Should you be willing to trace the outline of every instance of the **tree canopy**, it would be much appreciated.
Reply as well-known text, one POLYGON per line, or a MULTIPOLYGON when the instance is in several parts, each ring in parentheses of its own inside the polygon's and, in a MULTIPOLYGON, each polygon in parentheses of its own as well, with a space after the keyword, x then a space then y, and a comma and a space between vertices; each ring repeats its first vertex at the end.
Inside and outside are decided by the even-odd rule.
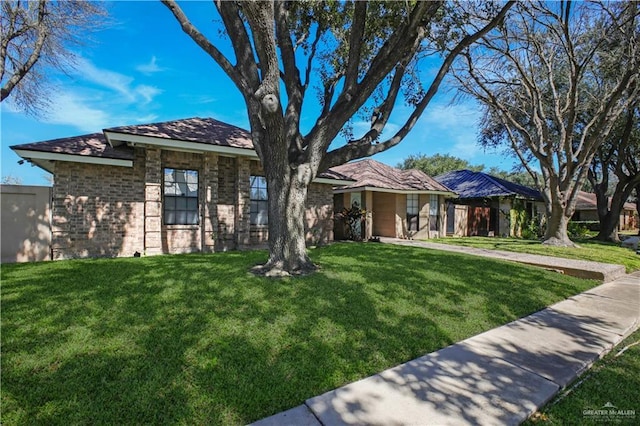
POLYGON ((640 21, 637 2, 519 2, 510 12, 505 21, 464 53, 455 74, 461 90, 485 105, 485 118, 482 126, 481 143, 491 145, 508 144, 537 183, 545 200, 548 223, 544 239, 546 243, 572 246, 567 234, 567 224, 575 209, 576 197, 586 180, 589 167, 599 146, 606 140, 618 118, 639 95, 638 73, 640 61, 640 21), (541 173, 536 177, 534 170, 538 164, 541 173))
POLYGON ((0 101, 5 101, 11 94, 15 105, 30 114, 37 115, 43 112, 48 105, 52 88, 49 72, 54 69, 65 71, 74 65, 75 55, 72 49, 87 42, 87 35, 101 27, 107 14, 103 3, 88 1, 60 1, 40 0, 36 1, 14 0, 2 0, 0 7, 1 18, 0 57, 0 101))
POLYGON ((421 154, 416 155, 411 155, 404 159, 402 163, 398 164, 398 167, 402 169, 417 169, 422 171, 428 175, 433 177, 451 171, 465 169, 473 171, 484 171, 484 165, 472 165, 466 160, 447 154, 435 154, 432 156, 421 154))
POLYGON ((304 273, 314 269, 306 253, 303 231, 304 203, 309 185, 319 172, 354 159, 365 157, 389 149, 402 141, 435 95, 457 55, 501 22, 513 2, 502 5, 493 3, 403 2, 377 2, 359 1, 329 2, 261 1, 255 2, 215 1, 215 7, 224 27, 223 38, 214 44, 197 28, 174 0, 163 0, 182 28, 226 73, 241 93, 247 108, 254 147, 263 165, 269 192, 269 261, 260 271, 267 274, 304 273), (396 132, 384 141, 380 138, 394 108, 403 96, 412 111, 396 132), (442 63, 435 74, 427 79, 420 75, 418 65, 426 56, 438 55, 442 63), (308 132, 303 132, 300 125, 304 104, 320 105, 315 122, 308 132), (349 121, 358 113, 369 117, 369 129, 361 135, 349 136, 349 121), (348 135, 347 142, 337 146, 332 144, 341 132, 348 135), (220 44, 226 41, 233 55, 225 55, 220 44))

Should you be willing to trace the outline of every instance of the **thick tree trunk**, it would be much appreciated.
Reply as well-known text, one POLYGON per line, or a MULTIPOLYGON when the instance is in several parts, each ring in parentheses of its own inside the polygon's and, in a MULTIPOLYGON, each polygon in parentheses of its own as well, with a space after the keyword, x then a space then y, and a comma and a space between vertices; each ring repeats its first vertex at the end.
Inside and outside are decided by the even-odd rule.
POLYGON ((620 241, 618 233, 619 214, 614 214, 613 211, 609 211, 603 216, 599 216, 599 232, 595 238, 596 240, 612 242, 619 243, 620 241))
POLYGON ((547 226, 543 240, 543 244, 552 246, 571 247, 577 247, 570 239, 568 235, 567 229, 570 217, 566 217, 564 209, 560 205, 559 208, 555 208, 548 213, 547 220, 547 226))
POLYGON ((304 223, 305 205, 308 189, 308 184, 305 177, 299 176, 295 171, 288 176, 281 175, 269 176, 273 173, 267 173, 267 182, 269 194, 269 259, 266 264, 254 269, 255 273, 276 277, 292 275, 304 275, 315 271, 316 267, 307 255, 304 223))

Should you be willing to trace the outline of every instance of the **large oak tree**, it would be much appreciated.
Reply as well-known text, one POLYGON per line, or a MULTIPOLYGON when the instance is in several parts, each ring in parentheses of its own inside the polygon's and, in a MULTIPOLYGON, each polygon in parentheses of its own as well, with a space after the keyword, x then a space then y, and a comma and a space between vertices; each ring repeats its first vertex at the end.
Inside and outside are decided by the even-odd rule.
POLYGON ((510 12, 505 22, 464 53, 463 65, 456 73, 460 87, 485 105, 486 116, 481 137, 481 142, 498 144, 506 141, 535 178, 534 169, 538 163, 541 174, 537 181, 546 204, 547 226, 544 240, 546 244, 573 246, 567 235, 567 225, 575 209, 576 197, 586 180, 589 168, 599 147, 608 137, 618 118, 639 95, 640 35, 639 6, 637 2, 537 2, 520 2, 510 12))
POLYGON ((242 94, 247 108, 253 144, 263 165, 269 191, 269 260, 259 271, 271 275, 308 272, 315 269, 305 249, 303 213, 308 187, 318 173, 336 165, 384 151, 400 143, 433 98, 456 56, 502 21, 511 4, 475 3, 452 4, 440 1, 422 2, 325 2, 265 1, 245 2, 216 0, 214 4, 224 29, 222 40, 211 41, 195 26, 174 0, 163 0, 183 29, 224 71, 242 94), (402 92, 413 110, 395 134, 383 141, 380 137, 402 92), (349 138, 342 146, 331 145, 342 132, 348 135, 349 121, 358 113, 369 113, 371 125, 365 134, 349 138), (420 80, 419 59, 431 54, 441 55, 441 65, 429 83, 420 80), (300 130, 304 104, 321 104, 315 122, 307 133, 300 130), (224 55, 223 41, 228 41, 232 55, 224 55))

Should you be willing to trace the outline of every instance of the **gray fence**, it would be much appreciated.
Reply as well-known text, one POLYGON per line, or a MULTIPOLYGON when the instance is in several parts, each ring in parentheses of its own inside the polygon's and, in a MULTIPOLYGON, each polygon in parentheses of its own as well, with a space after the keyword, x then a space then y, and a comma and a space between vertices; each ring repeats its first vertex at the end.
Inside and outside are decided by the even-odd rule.
POLYGON ((1 248, 1 263, 51 260, 51 208, 52 188, 43 186, 7 185, 0 185, 1 202, 0 206, 1 216, 0 232, 1 248))

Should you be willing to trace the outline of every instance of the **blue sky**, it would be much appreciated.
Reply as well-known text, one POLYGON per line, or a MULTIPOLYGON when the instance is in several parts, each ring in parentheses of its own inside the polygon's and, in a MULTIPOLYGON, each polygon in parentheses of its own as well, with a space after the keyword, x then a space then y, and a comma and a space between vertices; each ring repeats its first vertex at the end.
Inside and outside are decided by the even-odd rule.
MULTIPOLYGON (((210 117, 248 129, 248 120, 243 100, 236 88, 210 57, 185 35, 167 8, 158 2, 137 1, 133 2, 120 1, 109 4, 110 22, 106 28, 89 36, 90 42, 77 50, 78 60, 75 70, 68 74, 54 73, 49 76, 57 89, 51 93, 51 110, 42 118, 33 118, 15 110, 10 101, 1 104, 2 176, 19 178, 24 184, 47 185, 47 173, 26 163, 19 166, 19 158, 8 146, 96 132, 108 127, 147 123, 192 117, 210 117)), ((450 105, 453 94, 444 87, 405 140, 398 146, 375 156, 377 160, 395 166, 410 154, 450 154, 476 164, 510 170, 516 160, 496 152, 486 152, 476 144, 478 108, 469 102, 450 105)), ((215 44, 222 41, 217 31, 216 16, 211 2, 188 2, 182 4, 186 13, 202 31, 209 35, 215 44)), ((399 127, 407 109, 399 104, 388 126, 388 133, 399 127)), ((353 125, 356 132, 367 125, 356 118, 353 125)), ((302 121, 311 124, 316 118, 312 111, 302 121)))

